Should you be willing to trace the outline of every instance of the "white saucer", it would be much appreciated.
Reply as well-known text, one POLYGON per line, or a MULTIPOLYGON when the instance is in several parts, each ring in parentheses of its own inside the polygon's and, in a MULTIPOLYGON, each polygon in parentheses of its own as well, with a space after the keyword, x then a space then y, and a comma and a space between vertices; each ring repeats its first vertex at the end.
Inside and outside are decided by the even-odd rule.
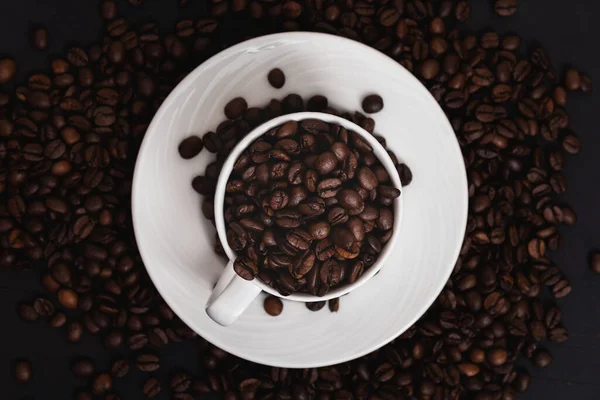
POLYGON ((457 259, 465 231, 468 205, 467 182, 463 159, 453 131, 443 112, 424 86, 396 62, 373 49, 348 39, 316 33, 284 33, 253 39, 225 50, 201 65, 180 83, 164 102, 147 131, 136 163, 132 199, 133 219, 138 246, 149 274, 164 299, 183 321, 199 334, 220 348, 245 359, 273 366, 303 368, 335 364, 362 356, 386 344, 411 326, 429 307, 443 288, 457 259), (253 106, 264 107, 272 97, 280 99, 291 93, 298 93, 306 99, 313 94, 326 94, 332 106, 342 110, 360 110, 362 97, 375 92, 383 97, 386 107, 374 117, 377 132, 385 136, 388 145, 413 171, 414 181, 403 190, 404 210, 397 245, 381 272, 367 283, 341 300, 339 313, 332 313, 326 308, 313 313, 300 303, 285 301, 283 313, 277 318, 264 313, 261 294, 234 325, 221 327, 205 315, 205 303, 225 264, 213 252, 215 229, 200 213, 201 198, 191 188, 191 181, 215 157, 205 150, 193 160, 181 160, 177 150, 180 141, 191 134, 203 135, 224 120, 223 107, 232 98, 242 96, 253 106), (277 91, 268 84, 267 72, 277 66, 286 74, 286 85, 277 91))

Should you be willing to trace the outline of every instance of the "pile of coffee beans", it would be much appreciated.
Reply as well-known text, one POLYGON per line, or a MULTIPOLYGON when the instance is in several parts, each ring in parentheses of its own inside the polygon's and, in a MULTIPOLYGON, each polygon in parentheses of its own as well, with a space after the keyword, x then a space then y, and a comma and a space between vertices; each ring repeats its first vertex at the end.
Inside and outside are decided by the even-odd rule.
MULTIPOLYGON (((16 309, 33 327, 43 322, 62 330, 71 342, 88 335, 96 336, 116 359, 112 367, 97 360, 86 390, 76 393, 75 399, 92 399, 95 394, 117 400, 117 381, 136 379, 130 368, 153 374, 161 365, 160 353, 168 352, 167 343, 193 339, 202 367, 202 374, 185 373, 184 385, 163 377, 160 386, 178 400, 213 392, 226 399, 253 398, 338 398, 512 399, 531 384, 527 364, 541 369, 553 361, 545 346, 568 339, 559 309, 551 299, 571 293, 569 281, 550 255, 561 246, 560 225, 576 223, 576 212, 556 198, 568 188, 564 169, 581 146, 576 134, 569 129, 568 97, 592 90, 592 79, 576 70, 556 72, 546 51, 537 45, 527 52, 518 35, 460 33, 459 25, 470 16, 468 0, 398 0, 391 2, 222 0, 211 3, 211 15, 179 20, 173 32, 162 33, 154 23, 135 25, 118 16, 116 2, 104 0, 100 11, 108 27, 99 44, 70 47, 64 56, 53 61, 51 71, 36 74, 9 94, 0 88, 0 266, 37 271, 46 294, 25 300, 16 309), (390 56, 418 77, 439 102, 452 123, 464 155, 469 179, 470 208, 465 242, 452 275, 438 299, 415 325, 386 346, 357 360, 327 367, 295 370, 262 366, 234 357, 200 339, 177 318, 156 292, 142 265, 133 235, 129 206, 132 173, 138 147, 151 117, 169 92, 191 69, 219 50, 252 36, 291 30, 327 32, 363 42, 390 56), (233 22, 236 29, 223 29, 233 22)), ((232 140, 244 124, 233 120, 202 139, 204 147, 217 153, 217 160, 223 160, 232 140)), ((13 59, 0 57, 0 85, 11 81, 17 68, 13 59)), ((215 164, 196 185, 207 189, 216 174, 215 164)), ((294 108, 295 100, 285 99, 270 106, 270 110, 294 108)), ((142 392, 145 380, 131 384, 142 392)), ((40 66, 19 66, 38 71, 40 66)), ((21 378, 29 379, 26 367, 21 378)))
POLYGON ((227 183, 224 210, 228 244, 238 255, 233 266, 238 275, 247 280, 257 277, 286 296, 299 291, 322 297, 332 289, 356 282, 368 268, 374 264, 383 248, 393 235, 394 211, 393 200, 400 195, 400 190, 392 186, 388 173, 374 155, 372 146, 358 134, 339 125, 328 123, 318 119, 307 119, 299 121, 290 121, 271 129, 249 146, 236 161, 227 183))

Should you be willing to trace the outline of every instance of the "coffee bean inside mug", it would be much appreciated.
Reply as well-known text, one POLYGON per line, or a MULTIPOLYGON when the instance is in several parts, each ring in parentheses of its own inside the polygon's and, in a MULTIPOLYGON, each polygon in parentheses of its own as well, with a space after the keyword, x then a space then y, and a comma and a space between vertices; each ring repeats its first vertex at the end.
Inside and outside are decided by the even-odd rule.
POLYGON ((381 252, 391 237, 394 223, 394 199, 400 196, 400 190, 393 185, 380 161, 373 154, 373 147, 358 134, 339 125, 316 119, 306 119, 299 121, 291 120, 273 128, 249 145, 236 161, 227 182, 224 209, 228 245, 238 254, 233 267, 239 276, 247 280, 258 278, 285 296, 300 292, 323 297, 332 289, 353 283, 376 262, 381 252))

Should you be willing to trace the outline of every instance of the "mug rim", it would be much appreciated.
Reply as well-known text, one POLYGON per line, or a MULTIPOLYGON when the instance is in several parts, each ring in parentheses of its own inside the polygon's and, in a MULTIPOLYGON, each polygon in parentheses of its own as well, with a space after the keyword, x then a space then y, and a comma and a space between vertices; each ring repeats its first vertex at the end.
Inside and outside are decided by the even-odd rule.
POLYGON ((214 199, 214 205, 215 225, 219 239, 229 261, 233 262, 237 256, 234 250, 228 245, 224 217, 224 201, 227 182, 233 170, 233 166, 239 157, 253 142, 271 129, 289 121, 300 121, 308 119, 318 119, 328 123, 335 123, 355 132, 369 143, 373 148, 373 152, 387 172, 394 186, 401 191, 401 195, 394 200, 394 215, 393 234, 382 250, 377 261, 352 284, 347 284, 329 291, 322 297, 305 293, 293 293, 288 296, 282 295, 275 289, 261 281, 258 277, 250 281, 266 293, 283 299, 304 302, 313 302, 324 301, 342 296, 356 289, 361 286, 377 274, 383 266, 396 242, 401 221, 403 201, 402 186, 397 169, 387 151, 375 137, 358 125, 351 121, 336 115, 319 112, 297 112, 276 117, 267 121, 251 130, 230 152, 221 169, 217 182, 214 199))

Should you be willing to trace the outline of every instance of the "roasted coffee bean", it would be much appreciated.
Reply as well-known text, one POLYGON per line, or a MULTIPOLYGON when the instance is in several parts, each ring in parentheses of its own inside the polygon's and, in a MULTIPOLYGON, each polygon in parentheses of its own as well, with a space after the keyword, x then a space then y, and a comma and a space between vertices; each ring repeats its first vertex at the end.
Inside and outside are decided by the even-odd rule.
POLYGON ((14 376, 17 382, 21 384, 24 384, 28 382, 32 379, 32 367, 31 363, 27 360, 20 360, 15 363, 14 370, 14 376))
POLYGON ((330 299, 328 302, 328 306, 331 312, 338 312, 339 310, 339 298, 333 298, 335 299, 330 299))
POLYGON ((580 142, 578 138, 574 135, 571 134, 564 137, 562 142, 562 146, 564 150, 568 153, 573 154, 577 154, 580 150, 580 142))
POLYGON ((308 99, 307 106, 307 110, 317 112, 325 110, 328 106, 328 99, 324 96, 320 95, 316 95, 308 99))
POLYGON ((323 199, 327 199, 335 196, 341 188, 343 182, 338 178, 328 178, 319 182, 316 188, 318 195, 323 199))
POLYGON ((377 177, 370 168, 365 166, 366 167, 362 167, 358 170, 357 177, 359 184, 366 190, 370 191, 375 189, 379 183, 377 177))
POLYGON ((330 230, 330 224, 326 221, 317 221, 308 225, 308 232, 312 237, 312 238, 316 240, 320 240, 324 239, 329 236, 330 230))
POLYGON ((78 302, 78 296, 76 292, 70 289, 65 288, 59 290, 58 295, 58 299, 60 304, 66 308, 73 309, 77 308, 78 302))
POLYGON ((203 147, 203 143, 201 138, 197 136, 190 136, 185 139, 179 144, 178 149, 180 156, 185 159, 190 159, 194 157, 199 154, 203 147))
POLYGON ((268 314, 272 316, 276 316, 280 315, 283 310, 283 304, 281 300, 277 297, 273 296, 267 296, 264 301, 264 309, 268 314))
POLYGON ((102 395, 107 392, 111 390, 112 386, 112 380, 111 376, 107 373, 101 373, 93 380, 92 385, 92 391, 96 396, 102 395))
POLYGON ((48 300, 43 298, 36 298, 33 305, 34 309, 38 315, 39 316, 44 318, 51 317, 54 313, 54 307, 52 303, 48 300))
POLYGON ((336 168, 337 162, 337 158, 333 152, 326 151, 328 152, 321 153, 317 158, 315 162, 315 167, 321 175, 326 175, 332 172, 336 168))
POLYGON ((539 349, 534 353, 533 358, 533 363, 536 367, 540 368, 544 368, 551 364, 552 360, 552 357, 548 351, 541 349, 539 349))
POLYGON ((457 3, 455 10, 455 18, 460 21, 463 22, 467 20, 469 18, 471 10, 471 6, 468 1, 464 0, 462 0, 457 3))
POLYGON ((179 393, 187 391, 191 385, 191 378, 187 373, 183 372, 178 372, 174 375, 173 375, 170 381, 170 386, 173 391, 179 393))
POLYGON ((318 311, 322 309, 326 304, 326 301, 316 301, 318 302, 313 302, 305 303, 306 307, 311 311, 318 311))
POLYGON ((326 209, 326 205, 324 200, 319 197, 310 197, 298 204, 298 211, 302 214, 311 217, 320 215, 324 213, 326 209))
POLYGON ((81 323, 77 321, 74 321, 67 326, 67 340, 72 343, 76 343, 80 341, 83 333, 83 328, 81 323))
POLYGON ((18 311, 20 318, 26 321, 33 321, 37 320, 39 316, 35 309, 31 306, 26 304, 20 304, 18 308, 18 311))
POLYGON ((569 90, 574 91, 579 89, 581 84, 581 80, 579 72, 576 70, 571 68, 566 71, 564 80, 564 84, 567 90, 569 90))
POLYGON ((495 0, 494 5, 495 12, 499 15, 504 17, 513 15, 516 13, 518 6, 517 0, 495 0))
POLYGON ((286 232, 286 239, 289 244, 294 248, 298 250, 307 250, 311 245, 313 236, 309 233, 300 229, 294 229, 286 232))
POLYGON ((139 370, 143 372, 152 372, 157 370, 160 366, 159 360, 158 356, 151 354, 140 354, 136 359, 136 365, 139 370))
POLYGON ((226 104, 224 111, 226 117, 233 120, 238 118, 242 116, 246 111, 248 107, 246 100, 240 97, 237 97, 226 104))
POLYGON ((325 239, 318 242, 315 248, 315 252, 318 260, 323 261, 327 260, 332 257, 335 253, 335 248, 331 240, 325 239))
POLYGON ((283 71, 278 68, 275 68, 270 71, 269 70, 268 78, 269 82, 273 87, 277 89, 281 89, 285 83, 285 76, 283 72, 283 71))
POLYGON ((46 28, 42 27, 38 27, 31 32, 31 37, 30 39, 32 47, 38 50, 46 50, 48 43, 48 32, 46 28))
POLYGON ((71 370, 76 377, 86 378, 92 376, 94 373, 94 363, 88 358, 82 358, 75 360, 71 366, 71 370))
POLYGON ((364 201, 360 195, 355 190, 349 189, 343 189, 337 193, 336 197, 340 205, 345 208, 349 215, 353 215, 360 214, 364 209, 364 201))
POLYGON ((372 94, 365 97, 362 101, 362 108, 364 112, 369 113, 377 113, 382 110, 384 105, 381 96, 374 94, 372 94))
POLYGON ((258 273, 258 268, 254 261, 244 257, 238 257, 234 263, 234 269, 237 274, 241 277, 246 280, 252 280, 258 273))
POLYGON ((122 378, 128 374, 129 370, 129 362, 125 360, 117 360, 112 364, 111 371, 112 376, 116 378, 122 378))
POLYGON ((12 80, 16 72, 16 64, 14 60, 10 58, 0 58, 0 84, 5 84, 12 80))
POLYGON ((144 383, 143 388, 144 395, 148 398, 152 398, 158 395, 161 391, 161 385, 159 380, 155 377, 151 377, 144 383))

